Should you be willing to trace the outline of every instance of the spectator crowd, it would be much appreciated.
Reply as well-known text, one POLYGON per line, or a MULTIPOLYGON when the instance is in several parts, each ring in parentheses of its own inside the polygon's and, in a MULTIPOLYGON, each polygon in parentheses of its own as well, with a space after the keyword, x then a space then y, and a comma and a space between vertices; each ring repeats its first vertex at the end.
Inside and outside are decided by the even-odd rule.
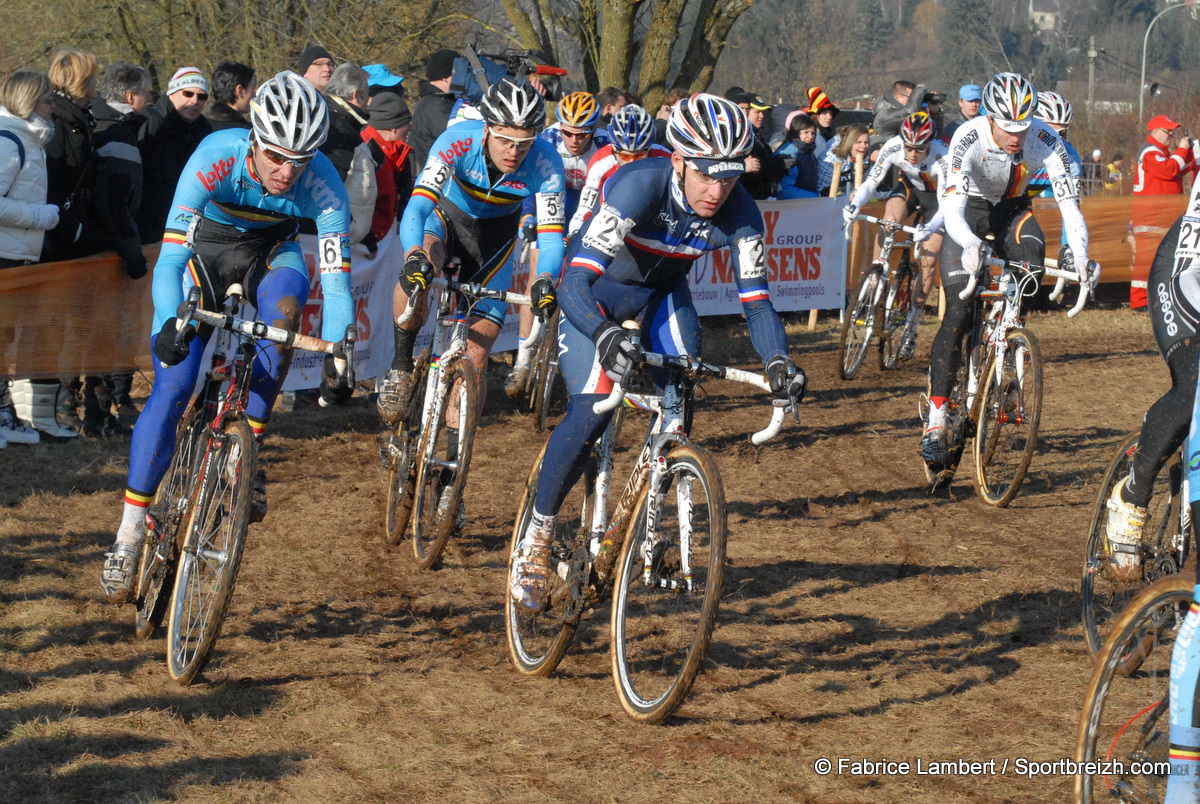
MULTIPOLYGON (((161 241, 177 182, 196 146, 210 133, 228 128, 250 129, 249 110, 259 79, 253 66, 224 60, 208 71, 185 65, 173 71, 164 93, 153 100, 151 74, 143 67, 120 60, 103 69, 95 55, 64 46, 52 54, 46 71, 22 69, 5 77, 0 89, 0 269, 116 251, 130 282, 147 282, 149 268, 141 247, 161 241)), ((462 54, 443 48, 429 55, 411 112, 403 77, 381 64, 342 63, 316 43, 301 51, 292 69, 324 94, 331 117, 330 133, 322 147, 346 185, 352 211, 351 240, 373 253, 401 216, 432 144, 462 110, 451 83, 462 54)), ((982 91, 978 83, 960 86, 952 107, 943 93, 900 79, 868 111, 841 110, 819 86, 809 88, 800 102, 769 104, 759 94, 736 85, 723 94, 746 111, 756 135, 741 183, 754 199, 788 199, 847 194, 906 116, 925 110, 936 125, 936 137, 948 142, 957 127, 981 114, 982 91)), ((139 415, 130 396, 133 374, 0 382, 0 445, 85 436, 102 438, 127 434, 139 415)), ((1196 148, 1177 122, 1161 115, 1151 119, 1147 139, 1132 169, 1135 194, 1182 193, 1184 177, 1197 173, 1196 148)), ((1085 163, 1070 147, 1084 193, 1119 192, 1126 170, 1122 153, 1115 153, 1106 161, 1097 149, 1085 163)), ((642 102, 632 92, 610 87, 594 95, 599 111, 598 132, 625 106, 642 102)), ((673 89, 655 114, 658 144, 665 145, 665 118, 684 93, 673 89)))

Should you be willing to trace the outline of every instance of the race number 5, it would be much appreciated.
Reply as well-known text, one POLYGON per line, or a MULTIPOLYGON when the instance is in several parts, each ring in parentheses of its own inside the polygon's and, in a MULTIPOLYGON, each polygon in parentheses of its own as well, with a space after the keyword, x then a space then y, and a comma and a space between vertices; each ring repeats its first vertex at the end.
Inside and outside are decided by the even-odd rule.
POLYGON ((562 226, 565 221, 565 214, 564 201, 562 193, 538 193, 536 197, 537 205, 537 221, 539 226, 562 226))
POLYGON ((451 166, 437 158, 431 158, 422 172, 417 185, 434 191, 441 194, 452 172, 451 166))

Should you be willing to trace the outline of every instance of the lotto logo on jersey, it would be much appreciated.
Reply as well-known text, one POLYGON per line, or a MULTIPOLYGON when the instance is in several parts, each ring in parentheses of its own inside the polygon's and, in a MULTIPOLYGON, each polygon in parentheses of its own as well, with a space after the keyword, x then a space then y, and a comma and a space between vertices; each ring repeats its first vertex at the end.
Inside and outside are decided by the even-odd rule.
POLYGON ((207 191, 211 192, 215 191, 217 186, 220 181, 229 176, 232 169, 236 161, 235 156, 212 163, 208 171, 197 171, 197 177, 207 191))
POLYGON ((473 143, 473 138, 468 138, 456 141, 447 149, 438 152, 438 155, 443 162, 448 163, 452 162, 457 158, 465 155, 468 151, 473 143))

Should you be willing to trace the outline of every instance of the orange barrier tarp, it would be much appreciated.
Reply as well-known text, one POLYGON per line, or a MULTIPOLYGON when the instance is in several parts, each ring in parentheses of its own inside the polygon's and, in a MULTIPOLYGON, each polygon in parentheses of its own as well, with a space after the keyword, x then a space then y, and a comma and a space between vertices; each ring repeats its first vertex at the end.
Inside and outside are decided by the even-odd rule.
MULTIPOLYGON (((0 269, 0 374, 16 377, 48 377, 112 373, 139 368, 150 368, 149 329, 153 311, 150 274, 139 280, 131 280, 123 270, 120 259, 113 251, 76 260, 0 269)), ((143 248, 151 266, 158 256, 159 244, 143 248)))

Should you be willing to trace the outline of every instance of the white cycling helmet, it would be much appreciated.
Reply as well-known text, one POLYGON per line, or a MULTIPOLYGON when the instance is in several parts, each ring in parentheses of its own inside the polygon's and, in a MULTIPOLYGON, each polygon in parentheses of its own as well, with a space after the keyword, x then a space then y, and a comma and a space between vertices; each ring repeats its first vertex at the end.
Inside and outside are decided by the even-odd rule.
POLYGON ((312 153, 325 141, 329 126, 329 114, 325 101, 313 85, 292 71, 283 71, 261 84, 250 103, 250 118, 255 137, 260 143, 299 153, 312 153))
POLYGON ((736 104, 726 99, 707 93, 697 93, 678 103, 671 112, 667 124, 667 139, 677 152, 713 178, 726 178, 744 172, 743 159, 750 154, 753 144, 753 129, 745 112, 736 104))
POLYGON ((1037 93, 1032 83, 1021 75, 1009 72, 995 74, 984 88, 982 104, 987 114, 1000 128, 1011 133, 1023 131, 1032 124, 1037 105, 1037 93))
POLYGON ((614 114, 608 128, 609 138, 614 150, 626 152, 638 152, 647 151, 654 143, 656 133, 653 120, 645 109, 635 104, 627 104, 614 114))
POLYGON ((544 102, 540 94, 529 84, 506 77, 495 82, 485 91, 479 105, 483 118, 488 124, 507 127, 540 130, 545 124, 546 115, 544 102))
POLYGON ((1038 101, 1036 117, 1046 122, 1066 127, 1070 126, 1073 119, 1073 109, 1070 103, 1061 94, 1054 92, 1038 92, 1037 97, 1038 101))

